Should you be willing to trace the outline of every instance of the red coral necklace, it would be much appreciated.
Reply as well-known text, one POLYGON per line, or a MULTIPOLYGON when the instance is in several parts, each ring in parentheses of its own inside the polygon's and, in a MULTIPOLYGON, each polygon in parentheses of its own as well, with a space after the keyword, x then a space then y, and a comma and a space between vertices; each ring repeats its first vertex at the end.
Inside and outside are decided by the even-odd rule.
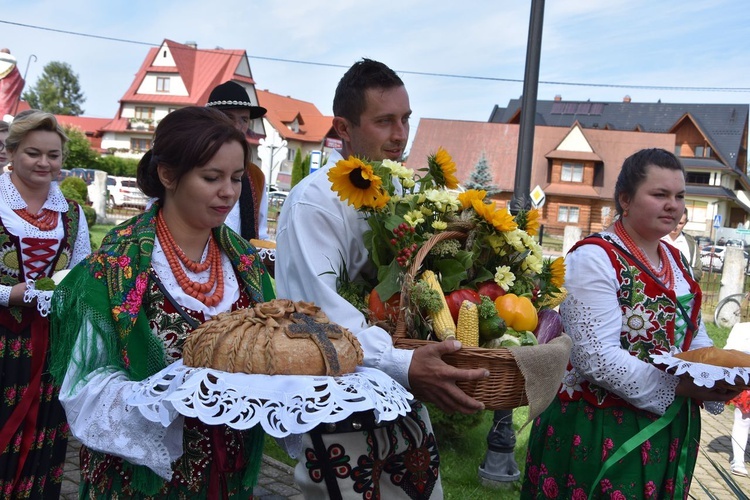
POLYGON ((195 298, 207 306, 211 307, 215 306, 222 300, 224 291, 224 281, 220 250, 212 234, 209 237, 209 248, 207 257, 203 263, 196 262, 187 257, 174 240, 162 216, 162 211, 158 212, 156 220, 156 234, 159 239, 166 258, 175 277, 182 290, 188 295, 195 298), (188 277, 183 268, 182 263, 188 269, 195 273, 201 272, 210 268, 210 273, 208 281, 204 283, 193 281, 188 277), (216 284, 216 289, 212 295, 208 296, 207 293, 214 288, 216 284))
POLYGON ((614 226, 616 234, 625 244, 629 251, 645 265, 654 275, 660 279, 666 288, 672 289, 674 278, 672 267, 668 259, 667 253, 662 244, 659 244, 658 249, 659 257, 661 262, 661 266, 660 270, 655 269, 650 260, 643 251, 632 239, 625 229, 622 221, 618 219, 614 226))
POLYGON ((27 208, 13 210, 17 215, 30 224, 42 231, 49 231, 56 228, 58 223, 58 213, 50 209, 43 209, 39 214, 33 214, 29 212, 27 208))

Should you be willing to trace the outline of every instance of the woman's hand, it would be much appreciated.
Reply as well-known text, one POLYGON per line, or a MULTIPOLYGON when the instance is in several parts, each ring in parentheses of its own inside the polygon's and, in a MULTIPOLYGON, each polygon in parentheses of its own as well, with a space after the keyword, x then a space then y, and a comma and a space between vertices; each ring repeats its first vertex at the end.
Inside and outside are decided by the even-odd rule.
POLYGON ((27 285, 24 281, 15 285, 11 289, 11 293, 8 301, 9 306, 36 307, 36 302, 35 300, 29 303, 24 302, 23 298, 27 288, 27 285))
POLYGON ((675 391, 675 396, 684 396, 693 398, 702 401, 721 401, 726 402, 740 394, 744 390, 741 388, 735 388, 731 386, 721 386, 715 384, 713 388, 708 388, 695 385, 690 377, 681 377, 675 391))

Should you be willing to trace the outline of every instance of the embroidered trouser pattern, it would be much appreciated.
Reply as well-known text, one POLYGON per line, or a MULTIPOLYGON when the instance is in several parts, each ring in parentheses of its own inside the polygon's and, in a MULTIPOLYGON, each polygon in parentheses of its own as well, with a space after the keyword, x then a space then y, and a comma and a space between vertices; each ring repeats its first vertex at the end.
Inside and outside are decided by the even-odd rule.
POLYGON ((417 500, 443 497, 439 476, 439 455, 436 442, 426 409, 419 405, 407 415, 385 426, 353 432, 339 433, 327 433, 315 430, 303 437, 303 455, 295 470, 295 479, 305 498, 356 499, 374 500, 399 498, 417 500))

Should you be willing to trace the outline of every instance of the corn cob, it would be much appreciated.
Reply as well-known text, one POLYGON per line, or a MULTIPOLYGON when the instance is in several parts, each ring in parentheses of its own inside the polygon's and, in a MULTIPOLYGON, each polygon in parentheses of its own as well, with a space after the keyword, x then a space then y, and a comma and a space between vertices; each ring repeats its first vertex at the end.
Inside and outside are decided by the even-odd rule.
POLYGON ((476 304, 468 300, 464 300, 459 310, 456 337, 465 347, 478 347, 479 343, 478 310, 476 304))
POLYGON ((454 323, 443 292, 441 287, 434 272, 430 270, 425 270, 422 275, 422 280, 426 282, 433 290, 437 291, 443 304, 440 311, 428 313, 433 321, 433 330, 438 339, 442 341, 449 337, 455 337, 456 328, 454 323))

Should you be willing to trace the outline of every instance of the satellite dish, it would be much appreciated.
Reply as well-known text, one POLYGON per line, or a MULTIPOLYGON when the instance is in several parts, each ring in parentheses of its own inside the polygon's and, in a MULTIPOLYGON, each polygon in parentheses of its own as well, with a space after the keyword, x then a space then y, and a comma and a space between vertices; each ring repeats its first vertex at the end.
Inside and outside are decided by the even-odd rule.
POLYGON ((8 53, 0 52, 0 79, 2 79, 9 75, 16 65, 16 58, 8 53))

